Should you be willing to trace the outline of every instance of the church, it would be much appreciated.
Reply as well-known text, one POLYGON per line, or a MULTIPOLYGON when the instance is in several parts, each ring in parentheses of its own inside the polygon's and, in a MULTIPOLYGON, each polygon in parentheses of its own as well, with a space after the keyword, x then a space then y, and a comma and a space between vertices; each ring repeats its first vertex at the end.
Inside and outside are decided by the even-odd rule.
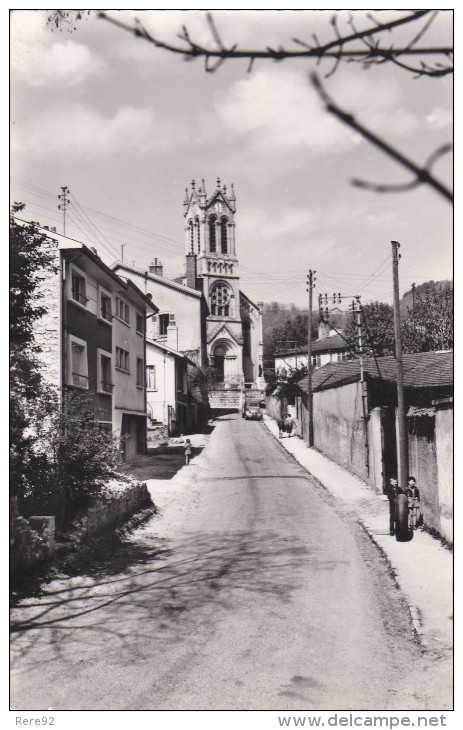
MULTIPOLYGON (((217 407, 240 403, 238 396, 248 389, 264 391, 263 364, 262 303, 255 304, 240 288, 240 273, 237 252, 236 221, 236 197, 232 184, 229 191, 217 178, 215 190, 208 194, 204 180, 198 186, 194 180, 185 190, 183 209, 185 233, 185 270, 183 275, 172 280, 164 277, 162 264, 156 257, 146 270, 118 261, 113 268, 119 276, 130 278, 150 297, 159 311, 148 321, 146 331, 148 340, 161 343, 182 354, 197 365, 211 367, 214 383, 214 391, 211 395, 211 407, 217 407), (230 397, 220 396, 226 390, 230 397), (233 400, 231 390, 236 396, 233 400)), ((149 366, 149 347, 146 360, 149 366)))
POLYGON ((198 189, 193 179, 190 189, 185 190, 184 208, 187 262, 185 284, 190 285, 196 280, 196 288, 200 288, 207 303, 208 313, 206 319, 207 357, 218 383, 222 383, 227 387, 263 387, 262 303, 256 304, 240 290, 240 277, 235 230, 236 198, 232 184, 229 194, 218 178, 215 190, 208 196, 203 179, 198 189), (194 266, 194 271, 190 273, 189 268, 194 266))

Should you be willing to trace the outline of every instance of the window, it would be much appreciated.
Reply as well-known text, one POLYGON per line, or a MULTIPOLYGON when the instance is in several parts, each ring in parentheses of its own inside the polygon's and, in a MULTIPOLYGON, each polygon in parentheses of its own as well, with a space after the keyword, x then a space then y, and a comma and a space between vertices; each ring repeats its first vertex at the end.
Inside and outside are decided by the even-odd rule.
POLYGON ((197 251, 198 255, 200 252, 200 225, 199 220, 197 217, 195 220, 196 237, 197 251))
POLYGON ((231 295, 229 287, 224 283, 219 282, 214 284, 211 291, 211 314, 217 316, 230 316, 231 307, 230 306, 231 295))
POLYGON ((194 236, 193 221, 189 221, 189 234, 190 248, 190 252, 193 253, 194 251, 194 236))
POLYGON ((209 248, 210 252, 216 252, 217 248, 216 247, 216 220, 217 222, 216 216, 211 216, 209 220, 209 248))
POLYGON ((79 338, 69 335, 68 344, 68 376, 67 380, 68 384, 78 388, 88 390, 89 385, 88 370, 87 343, 79 338))
POLYGON ((114 386, 112 382, 112 358, 110 353, 97 349, 97 355, 98 359, 97 364, 98 392, 107 394, 111 394, 114 386))
POLYGON ((158 319, 159 327, 158 336, 163 337, 167 337, 167 329, 169 325, 175 325, 175 314, 171 313, 163 313, 158 315, 158 319))
POLYGON ((136 315, 136 332, 143 335, 145 330, 145 321, 144 317, 137 312, 136 315))
POLYGON ((243 356, 251 356, 251 324, 249 320, 244 320, 242 325, 243 337, 243 356))
POLYGON ((129 306, 123 300, 116 296, 115 303, 116 308, 115 315, 116 317, 121 320, 128 324, 130 323, 129 314, 129 306))
POLYGON ((221 250, 224 254, 228 253, 228 220, 224 217, 221 221, 221 250))
POLYGON ((146 386, 147 390, 156 390, 156 370, 155 365, 146 365, 146 386))
POLYGON ((112 311, 112 298, 111 293, 99 285, 98 287, 99 305, 99 319, 103 320, 107 323, 112 323, 113 316, 112 311))
POLYGON ((71 285, 72 299, 82 305, 86 307, 88 299, 86 295, 86 280, 83 276, 79 275, 76 271, 72 269, 71 281, 71 285))
POLYGON ((137 378, 136 383, 137 387, 143 388, 144 386, 144 363, 143 359, 139 358, 137 358, 137 367, 136 376, 137 378))
POLYGON ((121 348, 116 347, 116 368, 124 371, 129 373, 129 352, 121 348))

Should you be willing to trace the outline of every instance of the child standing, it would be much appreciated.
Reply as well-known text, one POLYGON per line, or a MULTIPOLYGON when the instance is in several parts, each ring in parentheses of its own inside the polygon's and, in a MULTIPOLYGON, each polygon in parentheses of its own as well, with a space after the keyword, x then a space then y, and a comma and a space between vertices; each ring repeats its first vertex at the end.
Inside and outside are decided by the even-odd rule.
POLYGON ((192 451, 191 448, 191 443, 190 439, 186 439, 185 446, 185 465, 189 465, 192 451))
POLYGON ((408 486, 407 490, 409 511, 410 517, 410 528, 415 530, 420 521, 420 495, 419 491, 417 487, 415 478, 411 476, 408 481, 408 486))

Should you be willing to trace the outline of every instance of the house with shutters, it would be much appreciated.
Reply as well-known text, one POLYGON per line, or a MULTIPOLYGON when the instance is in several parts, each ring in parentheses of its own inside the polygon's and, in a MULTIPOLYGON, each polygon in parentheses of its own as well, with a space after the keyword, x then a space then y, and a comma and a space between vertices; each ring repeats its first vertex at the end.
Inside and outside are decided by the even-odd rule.
POLYGON ((39 273, 40 286, 47 312, 35 323, 35 338, 41 349, 42 374, 46 382, 62 391, 73 391, 88 395, 102 426, 108 428, 118 438, 124 459, 128 461, 146 450, 146 422, 147 416, 145 378, 146 350, 146 319, 157 311, 152 301, 130 280, 122 280, 95 252, 82 243, 45 229, 39 228, 55 244, 56 273, 48 272, 39 273))

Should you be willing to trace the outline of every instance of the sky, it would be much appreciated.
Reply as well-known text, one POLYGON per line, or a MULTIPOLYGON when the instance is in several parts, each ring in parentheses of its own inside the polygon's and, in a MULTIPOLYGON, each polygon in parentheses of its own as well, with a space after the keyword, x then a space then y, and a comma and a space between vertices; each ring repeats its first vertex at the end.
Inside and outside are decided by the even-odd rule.
MULTIPOLYGON (((108 265, 122 257, 145 269, 155 256, 163 260, 165 275, 173 278, 183 272, 185 246, 183 209, 184 187, 203 178, 210 194, 218 176, 227 187, 233 182, 237 200, 236 235, 242 289, 255 301, 307 304, 306 273, 316 270, 315 294, 339 292, 344 296, 361 295, 363 301, 392 301, 391 240, 400 241, 400 294, 409 290, 412 283, 453 278, 452 205, 427 185, 408 192, 378 193, 352 186, 352 177, 386 185, 410 182, 410 173, 326 112, 308 77, 316 70, 330 96, 349 114, 421 166, 437 148, 452 141, 453 77, 419 78, 388 63, 365 70, 358 64, 341 64, 331 76, 332 62, 324 61, 317 67, 312 60, 256 61, 250 73, 246 60, 229 60, 213 73, 205 73, 203 60, 187 61, 90 14, 77 23, 75 32, 51 30, 46 11, 13 10, 10 20, 11 49, 11 200, 27 204, 21 217, 63 230, 63 217, 57 207, 62 185, 70 190, 65 234, 96 248, 108 265)), ((335 38, 331 19, 335 11, 213 11, 213 15, 224 42, 254 49, 269 46, 296 48, 293 37, 310 43, 314 32, 323 43, 335 38)), ((215 45, 205 11, 113 11, 108 14, 131 25, 136 18, 161 40, 175 41, 183 23, 197 43, 215 45)), ((452 45, 452 12, 441 11, 421 44, 452 45)), ((434 175, 449 188, 452 183, 452 158, 446 154, 433 166, 434 175)), ((336 11, 339 30, 350 33, 347 12, 336 11)), ((371 26, 364 10, 353 11, 356 27, 371 26)), ((413 37, 402 29, 389 42, 406 42, 413 37)), ((396 18, 397 11, 375 12, 377 20, 396 18)))

